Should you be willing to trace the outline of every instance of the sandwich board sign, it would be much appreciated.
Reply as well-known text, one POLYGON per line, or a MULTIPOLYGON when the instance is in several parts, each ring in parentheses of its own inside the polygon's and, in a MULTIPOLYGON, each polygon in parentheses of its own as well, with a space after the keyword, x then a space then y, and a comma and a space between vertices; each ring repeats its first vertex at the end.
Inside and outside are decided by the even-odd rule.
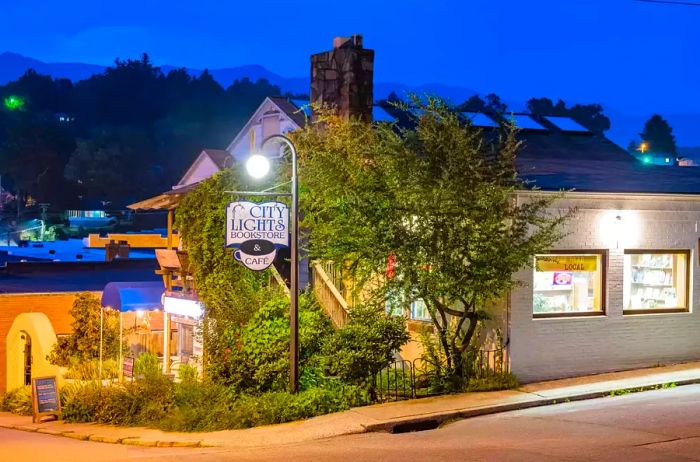
POLYGON ((55 375, 50 377, 38 377, 32 379, 33 422, 39 422, 43 416, 55 416, 57 419, 61 412, 60 401, 56 379, 55 375))
POLYGON ((134 365, 134 357, 125 357, 124 359, 123 357, 122 373, 123 377, 133 377, 134 365))
POLYGON ((225 241, 226 247, 235 249, 234 258, 250 269, 256 271, 262 271, 270 267, 274 260, 278 249, 289 247, 289 210, 286 204, 276 201, 257 203, 249 201, 235 201, 228 204, 226 211, 226 236, 225 241))

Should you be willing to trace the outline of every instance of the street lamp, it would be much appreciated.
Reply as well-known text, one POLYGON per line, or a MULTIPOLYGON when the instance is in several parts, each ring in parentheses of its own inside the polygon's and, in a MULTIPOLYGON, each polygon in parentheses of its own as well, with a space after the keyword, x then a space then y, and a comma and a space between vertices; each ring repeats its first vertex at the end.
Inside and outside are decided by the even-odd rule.
MULTIPOLYGON (((261 143, 260 150, 261 152, 268 143, 275 142, 285 145, 290 149, 292 163, 291 186, 291 210, 290 214, 291 228, 291 239, 290 252, 291 256, 290 309, 290 357, 289 386, 291 393, 296 393, 298 389, 299 363, 298 334, 298 218, 298 187, 297 164, 297 151, 291 140, 285 136, 277 134, 268 137, 261 143)), ((267 175, 270 169, 269 159, 261 154, 253 153, 246 162, 246 170, 251 177, 259 179, 267 175)))
POLYGON ((249 157, 246 163, 246 167, 248 174, 252 177, 256 179, 260 179, 267 175, 270 169, 270 164, 268 158, 263 155, 259 154, 254 154, 249 157))

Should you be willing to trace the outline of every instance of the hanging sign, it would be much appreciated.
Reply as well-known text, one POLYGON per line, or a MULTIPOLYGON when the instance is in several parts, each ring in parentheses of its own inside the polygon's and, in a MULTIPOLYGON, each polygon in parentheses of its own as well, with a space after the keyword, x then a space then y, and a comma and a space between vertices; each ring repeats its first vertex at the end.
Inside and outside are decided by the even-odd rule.
POLYGON ((547 256, 537 256, 535 268, 539 272, 590 272, 597 271, 598 261, 598 256, 594 255, 572 256, 557 256, 549 255, 547 256))
POLYGON ((57 419, 61 411, 56 376, 50 377, 38 377, 32 379, 33 422, 40 421, 42 416, 55 416, 57 419))
POLYGON ((237 201, 229 204, 226 210, 226 247, 235 248, 234 258, 250 269, 256 271, 263 271, 272 265, 278 249, 289 246, 289 210, 286 204, 275 201, 256 203, 248 201, 237 201))

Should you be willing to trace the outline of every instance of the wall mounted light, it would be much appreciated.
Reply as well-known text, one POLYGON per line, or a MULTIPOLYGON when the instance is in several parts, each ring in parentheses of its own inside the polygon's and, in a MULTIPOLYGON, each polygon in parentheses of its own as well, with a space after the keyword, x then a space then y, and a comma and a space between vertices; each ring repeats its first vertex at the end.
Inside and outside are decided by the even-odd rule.
POLYGON ((640 229, 639 217, 637 211, 623 210, 619 211, 609 210, 601 213, 598 225, 601 240, 607 248, 623 248, 634 247, 638 242, 640 229))

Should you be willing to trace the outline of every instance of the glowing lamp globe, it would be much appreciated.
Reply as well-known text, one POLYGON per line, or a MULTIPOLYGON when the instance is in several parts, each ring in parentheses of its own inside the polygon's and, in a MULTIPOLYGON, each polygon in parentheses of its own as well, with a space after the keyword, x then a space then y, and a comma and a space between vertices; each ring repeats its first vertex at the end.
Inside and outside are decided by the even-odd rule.
POLYGON ((265 177, 268 173, 270 169, 270 165, 269 160, 264 156, 259 154, 255 154, 250 156, 246 163, 246 168, 249 175, 255 179, 259 179, 265 177))

